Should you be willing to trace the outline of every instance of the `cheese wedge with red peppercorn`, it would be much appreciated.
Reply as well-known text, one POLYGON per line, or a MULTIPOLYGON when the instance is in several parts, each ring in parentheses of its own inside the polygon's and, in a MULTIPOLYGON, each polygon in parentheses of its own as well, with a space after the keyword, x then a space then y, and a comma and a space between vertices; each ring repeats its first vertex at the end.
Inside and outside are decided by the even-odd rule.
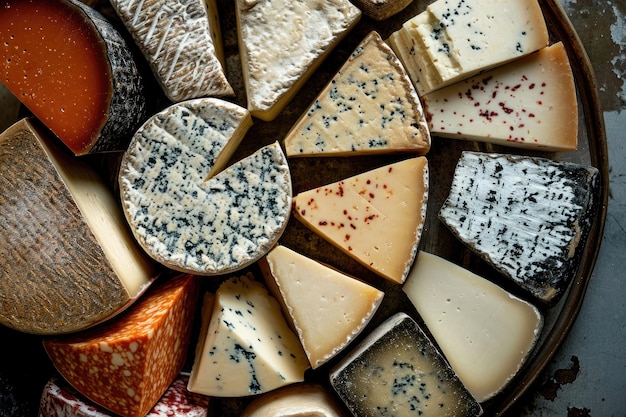
POLYGON ((425 157, 416 157, 377 168, 325 186, 299 193, 294 199, 294 214, 297 219, 348 255, 381 276, 393 282, 403 283, 415 257, 424 222, 428 197, 428 163, 425 157))
POLYGON ((506 146, 551 151, 569 151, 577 149, 578 123, 578 107, 573 75, 563 43, 559 42, 526 57, 423 96, 424 105, 427 113, 430 131, 437 136, 485 142, 506 146))
POLYGON ((117 414, 129 417, 143 417, 151 410, 180 372, 185 362, 197 303, 197 277, 190 275, 179 275, 152 287, 141 300, 125 313, 99 326, 84 332, 58 337, 44 339, 44 347, 53 364, 62 376, 83 395, 101 406, 117 414))

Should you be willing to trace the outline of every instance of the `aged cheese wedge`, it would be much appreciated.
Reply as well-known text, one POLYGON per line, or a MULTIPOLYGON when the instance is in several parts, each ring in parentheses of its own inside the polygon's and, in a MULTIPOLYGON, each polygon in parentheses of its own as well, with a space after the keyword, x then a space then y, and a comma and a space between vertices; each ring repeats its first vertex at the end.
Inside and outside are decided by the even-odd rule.
POLYGON ((387 44, 382 40, 377 32, 371 32, 356 48, 350 57, 320 93, 307 111, 302 115, 284 139, 287 156, 346 156, 360 154, 402 152, 427 153, 430 147, 430 137, 421 104, 416 92, 401 63, 387 44))
POLYGON ((389 18, 400 12, 408 6, 411 2, 411 0, 354 0, 354 4, 363 12, 363 14, 371 18, 376 21, 381 21, 389 18))
POLYGON ((543 325, 543 316, 536 307, 514 296, 493 283, 435 255, 420 251, 411 272, 402 289, 415 306, 426 326, 458 377, 479 402, 484 402, 496 395, 509 383, 527 359, 536 343, 543 325))
POLYGON ((77 155, 95 152, 125 149, 132 134, 145 117, 145 102, 143 82, 123 37, 99 13, 78 1, 71 0, 27 1, 9 0, 0 9, 0 79, 24 105, 64 142, 77 155))
POLYGON ((339 404, 331 394, 321 385, 313 383, 298 383, 261 395, 249 404, 240 417, 348 417, 339 404))
POLYGON ((330 184, 300 193, 294 199, 294 214, 298 220, 353 258, 381 276, 393 282, 403 283, 415 257, 423 226, 428 198, 428 164, 425 157, 415 157, 403 161, 391 164, 330 184))
POLYGON ((291 181, 285 156, 277 143, 264 147, 248 157, 227 168, 223 168, 252 123, 248 111, 238 106, 220 99, 207 98, 192 100, 176 104, 155 115, 136 133, 120 166, 120 187, 124 212, 134 234, 140 244, 155 260, 175 270, 203 275, 224 274, 244 267, 263 257, 279 238, 287 223, 291 207, 291 181))
POLYGON ((456 168, 450 192, 439 213, 440 219, 461 241, 499 271, 543 302, 555 304, 576 274, 579 256, 585 245, 597 202, 598 170, 594 167, 540 158, 511 155, 464 152, 456 168))
POLYGON ((248 102, 247 107, 253 116, 266 121, 272 121, 281 111, 329 53, 359 21, 362 12, 347 0, 304 0, 296 2, 288 0, 236 0, 237 25, 239 34, 239 50, 241 57, 244 84, 248 102))
POLYGON ((59 372, 73 387, 90 400, 115 413, 129 417, 143 417, 151 410, 178 375, 184 364, 190 339, 197 300, 197 277, 190 275, 178 275, 152 287, 141 300, 125 313, 114 319, 84 332, 44 340, 44 347, 52 362, 59 372))
POLYGON ((467 0, 456 2, 449 0, 438 0, 427 6, 426 10, 404 23, 403 27, 392 34, 388 41, 406 67, 420 95, 423 95, 458 80, 467 78, 479 72, 536 51, 548 45, 549 41, 547 27, 537 0, 467 0))
POLYGON ((398 417, 422 416, 427 417, 456 416, 461 417, 478 416, 482 414, 482 408, 463 385, 441 354, 414 320, 404 313, 396 313, 379 326, 348 355, 342 359, 330 372, 330 383, 354 416, 365 417, 378 417, 382 415, 392 415, 398 417))
POLYGON ((234 92, 225 75, 223 49, 216 0, 181 0, 177 1, 159 0, 138 1, 130 0, 111 0, 112 5, 140 48, 167 96, 175 102, 206 96, 232 96, 234 92))
POLYGON ((574 78, 564 46, 559 42, 535 53, 505 65, 428 94, 423 98, 431 132, 439 136, 493 143, 499 145, 548 151, 569 151, 577 149, 578 123, 578 111, 574 78))
POLYGON ((3 210, 0 225, 0 259, 2 274, 0 285, 0 323, 24 332, 40 334, 58 334, 80 330, 106 319, 127 307, 148 287, 158 273, 154 263, 143 253, 130 232, 116 198, 106 182, 87 161, 77 158, 55 137, 34 119, 22 119, 0 135, 0 206, 3 210))
POLYGON ((249 272, 246 276, 230 278, 221 284, 214 297, 209 296, 202 309, 203 323, 188 387, 190 391, 210 396, 225 397, 235 397, 255 395, 304 380, 304 373, 309 367, 309 363, 296 335, 290 328, 281 312, 280 305, 260 282, 255 281, 249 272))
POLYGON ((371 286, 324 265, 283 246, 276 246, 265 258, 264 275, 270 289, 274 288, 275 297, 283 300, 285 308, 284 313, 291 319, 313 369, 317 368, 335 356, 349 344, 365 327, 374 315, 383 299, 384 293, 371 286))

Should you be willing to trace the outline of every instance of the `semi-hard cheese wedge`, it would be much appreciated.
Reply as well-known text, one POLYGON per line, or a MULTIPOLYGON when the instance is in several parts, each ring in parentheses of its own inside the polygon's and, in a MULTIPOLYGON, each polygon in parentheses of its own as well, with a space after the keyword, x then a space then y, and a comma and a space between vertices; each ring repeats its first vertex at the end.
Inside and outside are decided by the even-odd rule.
POLYGON ((44 339, 44 347, 54 365, 62 376, 77 390, 92 401, 117 414, 129 417, 143 417, 151 410, 179 374, 185 362, 198 298, 198 278, 191 275, 178 275, 152 287, 141 300, 125 313, 101 325, 80 333, 59 337, 44 339))
POLYGON ((537 0, 438 0, 427 6, 426 10, 404 23, 403 27, 392 34, 388 40, 392 47, 406 66, 419 94, 423 95, 458 80, 472 76, 479 72, 536 51, 548 45, 549 39, 546 24, 537 0))
POLYGON ((428 94, 422 97, 427 114, 430 131, 439 136, 493 143, 506 146, 552 151, 569 151, 577 149, 578 123, 578 111, 574 78, 564 46, 559 42, 523 58, 428 94))
POLYGON ((241 417, 348 417, 333 395, 325 389, 322 385, 314 383, 296 383, 262 395, 257 398, 246 407, 241 417))
POLYGON ((140 244, 155 260, 175 270, 203 275, 224 274, 244 267, 264 256, 280 236, 287 223, 291 207, 291 181, 285 155, 277 143, 265 147, 224 170, 223 168, 253 122, 246 109, 220 99, 204 98, 178 103, 155 115, 136 133, 122 162, 120 170, 120 187, 124 212, 134 234, 140 244))
POLYGON ((6 0, 0 8, 0 81, 77 155, 96 152, 125 149, 132 134, 143 120, 146 107, 143 82, 125 40, 109 22, 97 12, 79 1, 70 0, 29 1, 6 0))
POLYGON ((282 314, 280 305, 260 282, 255 281, 251 273, 238 277, 233 277, 223 282, 218 289, 214 298, 209 296, 202 309, 202 326, 188 387, 190 391, 210 396, 225 397, 240 397, 264 393, 283 386, 303 381, 305 372, 310 366, 298 338, 290 328, 282 314))
POLYGON ((414 320, 404 313, 396 313, 380 325, 348 355, 331 370, 330 381, 335 390, 354 416, 365 417, 395 416, 400 417, 424 416, 445 417, 456 416, 461 417, 478 416, 482 415, 482 408, 463 385, 441 354, 414 320))
POLYGON ((388 280, 398 283, 403 283, 415 257, 425 218, 428 196, 428 163, 425 157, 421 156, 383 166, 334 183, 300 193, 294 199, 294 216, 308 227, 360 263, 388 280))
POLYGON ((439 213, 439 218, 461 241, 499 271, 539 299, 549 304, 557 301, 577 273, 578 258, 585 245, 597 202, 597 188, 599 184, 599 173, 595 167, 541 158, 511 155, 468 152, 463 153, 457 165, 450 192, 439 213))
POLYGON ((0 282, 0 323, 23 332, 41 334, 56 334, 77 331, 101 322, 129 306, 151 283, 158 274, 155 264, 143 253, 130 232, 116 198, 105 180, 86 161, 76 157, 53 135, 34 119, 22 119, 0 135, 0 204, 2 215, 0 226, 0 268, 2 275, 0 282))
POLYGON ((455 372, 466 387, 479 402, 484 402, 496 395, 508 384, 525 362, 535 345, 543 325, 543 316, 536 307, 514 296, 495 284, 438 256, 421 251, 402 289, 415 306, 424 323, 455 372))
POLYGON ((307 111, 302 114, 285 138, 285 148, 288 157, 303 156, 346 156, 362 154, 401 152, 427 153, 430 147, 430 137, 425 116, 418 96, 402 65, 391 48, 383 41, 377 32, 371 32, 357 47, 338 72, 319 94, 307 111))
POLYGON ((317 368, 332 358, 349 344, 365 327, 374 315, 383 299, 384 293, 373 287, 283 246, 276 246, 265 258, 266 264, 264 270, 265 278, 269 288, 275 288, 276 297, 283 300, 285 308, 284 313, 291 319, 313 369, 317 368))
POLYGON ((225 75, 221 33, 215 0, 181 0, 175 1, 159 0, 136 1, 132 0, 111 0, 112 5, 140 48, 167 96, 175 102, 206 96, 229 96, 235 94, 225 75))
POLYGON ((243 77, 248 102, 247 107, 253 116, 266 121, 274 120, 322 61, 356 24, 361 16, 360 10, 347 0, 304 0, 295 2, 290 0, 236 0, 236 9, 243 77))

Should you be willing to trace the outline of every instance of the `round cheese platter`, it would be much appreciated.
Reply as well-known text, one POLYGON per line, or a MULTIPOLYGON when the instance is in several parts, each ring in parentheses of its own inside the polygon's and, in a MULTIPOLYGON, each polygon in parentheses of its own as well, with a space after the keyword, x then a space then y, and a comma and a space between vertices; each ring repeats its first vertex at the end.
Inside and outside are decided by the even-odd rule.
MULTIPOLYGON (((431 135, 430 149, 424 155, 428 162, 428 199, 417 251, 434 254, 486 279, 537 308, 542 317, 541 329, 523 365, 500 392, 480 402, 484 415, 503 415, 512 410, 533 386, 566 338, 580 310, 601 244, 608 198, 608 161, 606 139, 593 68, 575 31, 558 0, 538 0, 547 26, 550 44, 562 43, 571 67, 576 93, 577 147, 572 151, 547 151, 535 148, 523 148, 431 135), (598 172, 597 186, 589 218, 589 226, 584 246, 577 248, 573 276, 554 302, 542 302, 515 284, 456 237, 441 220, 439 214, 449 195, 458 163, 466 152, 514 154, 594 167, 598 172)), ((425 10, 431 1, 414 0, 399 12, 382 20, 376 20, 364 14, 325 58, 274 118, 253 117, 253 123, 231 156, 229 165, 245 158, 262 148, 284 140, 298 120, 364 39, 374 30, 385 41, 407 21, 425 10)), ((329 376, 352 348, 364 341, 372 331, 398 313, 406 313, 423 327, 424 320, 401 285, 383 277, 339 250, 292 214, 279 240, 279 244, 367 283, 385 295, 370 321, 343 351, 323 364, 307 371, 305 377, 307 382, 320 384, 333 393, 329 376)), ((0 363, 0 416, 36 416, 43 387, 57 373, 42 346, 44 336, 25 333, 1 326, 4 359, 0 363)), ((294 158, 288 159, 293 196, 329 184, 407 159, 406 153, 351 155, 294 158)), ((234 93, 227 100, 244 108, 248 105, 246 90, 246 74, 242 68, 236 6, 234 2, 218 2, 226 77, 234 93)), ((256 396, 238 397, 211 397, 208 416, 240 416, 256 396)), ((215 293, 223 282, 233 276, 249 272, 262 280, 262 266, 255 263, 240 271, 223 275, 200 277, 202 292, 215 293)), ((148 108, 153 114, 172 104, 149 73, 147 63, 141 63, 151 90, 148 108)), ((1 90, 0 103, 9 102, 2 116, 3 128, 31 113, 16 102, 6 90, 1 90)), ((115 188, 122 153, 82 156, 104 167, 103 172, 112 177, 111 185, 115 188)), ((84 1, 99 11, 124 32, 123 25, 108 0, 84 1)), ((199 330, 195 329, 190 343, 189 354, 183 371, 191 372, 199 330)), ((200 327, 200 310, 195 317, 200 327)), ((164 275, 176 273, 165 268, 164 275)), ((137 49, 137 60, 142 59, 137 49)))

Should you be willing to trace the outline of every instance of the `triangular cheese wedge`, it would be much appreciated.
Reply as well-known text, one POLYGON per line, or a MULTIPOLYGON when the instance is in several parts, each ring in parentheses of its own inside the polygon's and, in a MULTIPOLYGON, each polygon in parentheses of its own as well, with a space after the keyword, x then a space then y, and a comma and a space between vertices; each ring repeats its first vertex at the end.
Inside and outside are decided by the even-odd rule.
POLYGON ((404 282, 409 269, 413 262, 421 235, 425 216, 428 196, 428 165, 425 157, 416 157, 375 169, 338 182, 300 193, 294 199, 294 214, 301 222, 360 263, 388 280, 398 283, 404 282))
POLYGON ((430 149, 430 137, 421 104, 410 79, 393 51, 381 38, 377 32, 371 32, 357 47, 335 76, 320 93, 310 107, 300 118, 285 138, 286 156, 340 156, 376 153, 407 152, 425 154, 430 149))
POLYGON ((367 325, 382 301, 384 293, 369 285, 322 264, 283 246, 278 246, 266 255, 264 273, 269 288, 275 287, 278 297, 283 299, 287 314, 291 319, 313 369, 325 363, 348 345, 367 325))
POLYGON ((361 15, 360 10, 346 0, 304 0, 295 2, 290 0, 236 0, 236 8, 240 50, 244 83, 247 95, 248 108, 253 116, 269 121, 275 118, 329 53, 358 22, 361 15))

